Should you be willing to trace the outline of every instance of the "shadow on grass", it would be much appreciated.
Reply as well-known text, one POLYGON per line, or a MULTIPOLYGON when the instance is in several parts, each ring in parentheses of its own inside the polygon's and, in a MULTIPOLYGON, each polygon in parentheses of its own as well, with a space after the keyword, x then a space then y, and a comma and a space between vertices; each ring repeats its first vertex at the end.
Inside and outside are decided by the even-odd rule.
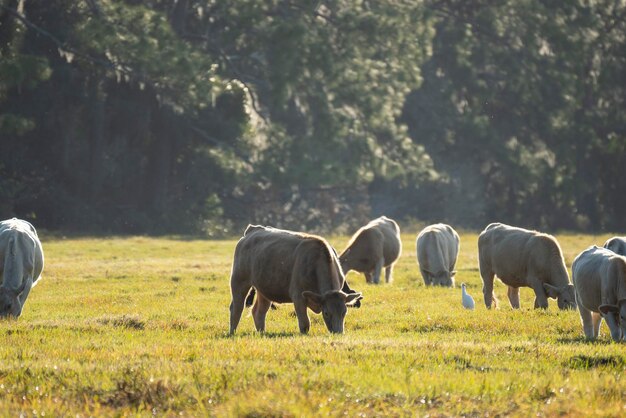
POLYGON ((611 355, 607 356, 598 356, 576 355, 564 362, 563 365, 572 369, 583 370, 587 370, 597 368, 622 369, 626 366, 626 362, 623 357, 611 355))
POLYGON ((226 333, 221 334, 220 338, 225 339, 232 339, 244 337, 251 337, 271 339, 289 338, 299 336, 307 336, 298 332, 265 332, 252 331, 248 332, 236 333, 233 335, 226 333))
POLYGON ((594 340, 588 339, 584 336, 579 336, 575 337, 568 337, 556 338, 556 342, 560 344, 573 344, 594 345, 608 345, 614 342, 610 339, 596 339, 594 340))

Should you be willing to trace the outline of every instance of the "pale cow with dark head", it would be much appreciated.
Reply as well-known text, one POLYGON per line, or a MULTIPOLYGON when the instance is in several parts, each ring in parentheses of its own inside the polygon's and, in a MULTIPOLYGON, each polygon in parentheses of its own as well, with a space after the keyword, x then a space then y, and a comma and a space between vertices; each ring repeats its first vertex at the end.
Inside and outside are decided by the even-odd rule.
POLYGON ((353 235, 346 248, 339 257, 344 274, 347 274, 351 269, 364 274, 368 283, 379 284, 382 270, 385 267, 385 281, 389 284, 392 280, 392 274, 393 266, 401 254, 402 246, 400 236, 400 230, 396 222, 389 218, 382 216, 370 222, 359 230, 353 235))
POLYGON ((458 234, 451 226, 439 223, 425 227, 419 234, 416 241, 417 255, 420 270, 425 284, 442 286, 453 287, 455 282, 454 277, 456 273, 454 269, 460 249, 460 239, 458 234))
POLYGON ((35 228, 29 222, 14 218, 0 222, 0 274, 2 281, 0 288, 0 317, 20 317, 26 300, 32 287, 39 281, 44 265, 44 259, 42 247, 35 228))
POLYGON ((230 334, 234 333, 240 321, 246 298, 252 287, 256 289, 256 299, 252 310, 255 326, 258 331, 264 331, 266 315, 272 303, 293 303, 301 333, 308 333, 310 326, 307 307, 317 314, 322 313, 324 321, 329 331, 335 333, 343 333, 347 306, 356 303, 363 296, 358 292, 347 294, 341 290, 344 285, 345 278, 335 252, 323 238, 312 235, 267 227, 249 225, 236 246, 231 275, 230 334))
POLYGON ((590 339, 598 338, 601 319, 605 320, 610 330, 611 335, 614 341, 626 340, 626 258, 608 249, 592 246, 578 255, 572 264, 572 275, 576 294, 576 298, 585 336, 590 339))
POLYGON ((493 302, 497 302, 493 293, 493 286, 495 274, 508 288, 508 297, 512 308, 520 308, 519 287, 529 287, 533 289, 536 296, 534 304, 535 308, 548 308, 548 298, 557 299, 557 304, 560 309, 575 309, 574 289, 570 282, 561 249, 557 241, 553 236, 535 231, 514 227, 499 223, 494 223, 487 226, 481 233, 478 240, 480 274, 482 278, 485 305, 490 308, 493 302))

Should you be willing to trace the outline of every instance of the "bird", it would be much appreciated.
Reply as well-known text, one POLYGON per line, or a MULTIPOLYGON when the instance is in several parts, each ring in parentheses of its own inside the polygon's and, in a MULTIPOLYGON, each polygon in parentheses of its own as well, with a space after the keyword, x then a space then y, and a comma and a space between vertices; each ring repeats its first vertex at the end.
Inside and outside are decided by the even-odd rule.
POLYGON ((465 283, 463 283, 462 286, 462 304, 464 308, 472 310, 474 309, 475 305, 474 298, 473 300, 472 296, 467 293, 465 283))

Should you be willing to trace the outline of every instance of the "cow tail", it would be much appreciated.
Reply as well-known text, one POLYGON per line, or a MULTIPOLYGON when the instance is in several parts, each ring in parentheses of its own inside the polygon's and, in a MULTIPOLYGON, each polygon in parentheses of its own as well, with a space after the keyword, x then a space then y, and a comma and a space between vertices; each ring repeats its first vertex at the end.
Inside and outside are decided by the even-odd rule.
POLYGON ((498 308, 499 302, 495 294, 495 292, 492 292, 492 306, 494 309, 498 308))
POLYGON ((247 307, 251 307, 252 306, 254 302, 254 298, 256 293, 256 291, 254 287, 252 287, 246 298, 245 302, 245 306, 247 307))
MULTIPOLYGON (((246 296, 245 305, 247 307, 251 307, 254 303, 254 299, 256 292, 256 288, 252 287, 247 297, 246 296)), ((270 304, 272 310, 276 310, 277 306, 273 303, 270 304)))

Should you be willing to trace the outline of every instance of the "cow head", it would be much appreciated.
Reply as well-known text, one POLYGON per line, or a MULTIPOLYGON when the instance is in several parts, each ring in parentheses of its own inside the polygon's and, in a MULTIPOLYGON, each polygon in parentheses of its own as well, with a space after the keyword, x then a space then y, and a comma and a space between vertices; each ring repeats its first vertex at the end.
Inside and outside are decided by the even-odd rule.
MULTIPOLYGON (((611 333, 613 340, 618 341, 626 341, 626 299, 622 299, 615 305, 604 304, 599 306, 600 313, 605 317, 605 321, 607 316, 612 316, 615 321, 620 327, 617 329, 611 329, 611 333)), ((607 323, 609 322, 607 319, 607 323)))
POLYGON ((326 291, 323 295, 314 292, 308 291, 303 292, 302 295, 306 302, 308 307, 316 313, 322 313, 324 321, 329 331, 333 333, 343 333, 345 316, 347 311, 347 306, 352 305, 363 298, 361 293, 354 293, 346 294, 340 290, 326 291))
POLYGON ((431 273, 433 280, 433 285, 445 287, 454 287, 455 283, 454 277, 457 271, 441 271, 436 273, 431 273))
POLYGON ((548 297, 552 298, 557 300, 557 304, 560 310, 572 309, 576 309, 576 304, 574 286, 570 284, 564 286, 558 287, 550 285, 551 284, 544 283, 543 286, 546 293, 548 297))
POLYGON ((22 307, 18 297, 24 290, 24 285, 20 289, 16 290, 5 288, 0 288, 0 318, 4 318, 11 317, 16 318, 21 315, 22 307))

